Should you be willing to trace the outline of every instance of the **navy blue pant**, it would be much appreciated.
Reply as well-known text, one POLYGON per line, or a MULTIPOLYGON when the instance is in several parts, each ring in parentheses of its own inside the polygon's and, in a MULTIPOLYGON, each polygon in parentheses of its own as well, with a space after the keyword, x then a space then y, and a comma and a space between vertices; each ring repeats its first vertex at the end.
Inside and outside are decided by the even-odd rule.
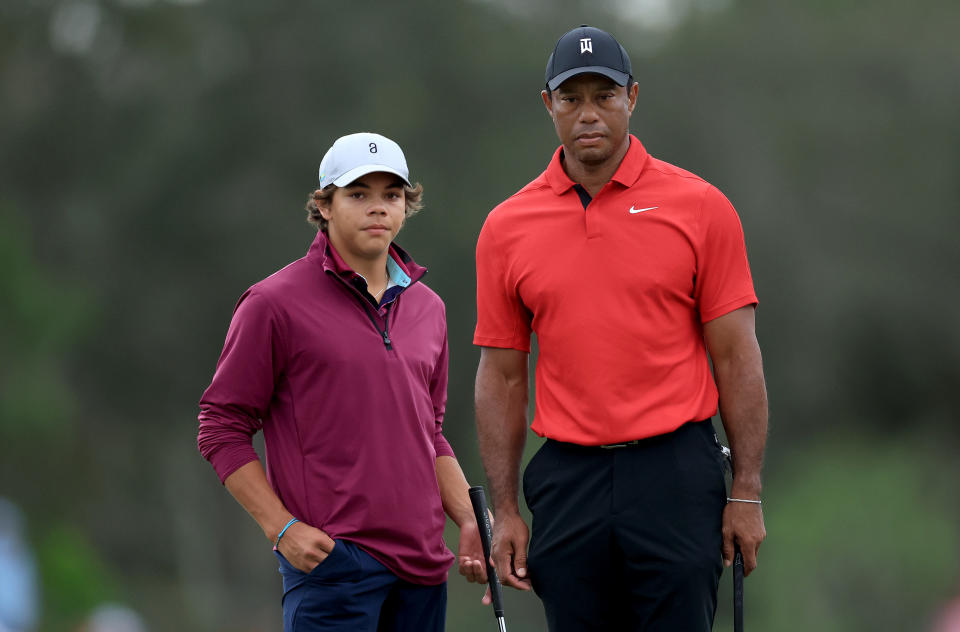
POLYGON ((343 540, 335 540, 336 544, 328 557, 309 573, 305 573, 292 566, 279 552, 275 552, 280 562, 280 570, 283 580, 283 612, 285 632, 443 632, 447 596, 445 584, 426 586, 411 583, 399 578, 378 561, 354 544, 343 540))
POLYGON ((722 567, 721 520, 726 498, 723 462, 711 421, 684 424, 678 431, 620 448, 585 447, 548 440, 529 463, 523 479, 525 499, 534 516, 527 568, 535 591, 543 602, 550 632, 625 631, 664 632, 709 632, 715 615, 717 589, 722 567))

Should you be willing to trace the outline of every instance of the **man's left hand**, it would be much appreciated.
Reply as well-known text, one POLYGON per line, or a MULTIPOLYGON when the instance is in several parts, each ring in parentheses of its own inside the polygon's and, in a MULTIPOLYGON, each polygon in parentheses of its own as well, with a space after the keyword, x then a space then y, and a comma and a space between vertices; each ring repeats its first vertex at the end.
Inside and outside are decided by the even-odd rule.
POLYGON ((726 567, 732 566, 734 556, 734 543, 739 544, 744 562, 744 576, 749 575, 757 566, 758 550, 766 535, 761 505, 749 503, 735 502, 728 502, 724 510, 722 522, 723 548, 723 560, 726 567))

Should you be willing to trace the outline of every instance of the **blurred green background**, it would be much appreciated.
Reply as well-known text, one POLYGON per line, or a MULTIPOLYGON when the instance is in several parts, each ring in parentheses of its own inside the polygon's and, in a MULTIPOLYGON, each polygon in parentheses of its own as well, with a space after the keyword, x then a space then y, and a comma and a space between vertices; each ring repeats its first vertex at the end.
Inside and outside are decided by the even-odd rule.
MULTIPOLYGON (((546 58, 559 34, 583 22, 613 31, 630 53, 641 92, 631 127, 652 154, 695 172, 721 188, 740 211, 761 304, 757 316, 772 408, 765 495, 768 532, 757 573, 747 579, 747 623, 754 630, 923 630, 943 603, 960 593, 960 414, 954 398, 960 386, 960 104, 960 3, 945 1, 753 0, 423 0, 402 3, 226 0, 2 0, 0 15, 0 493, 22 508, 41 583, 40 631, 78 630, 96 604, 126 602, 155 630, 271 632, 280 629, 279 581, 269 543, 223 488, 195 446, 197 402, 212 374, 234 303, 245 288, 304 253, 314 235, 302 209, 324 150, 344 132, 377 131, 399 141, 425 191, 426 210, 408 224, 398 240, 431 270, 428 282, 448 304, 451 368, 446 432, 471 482, 483 482, 472 417, 475 240, 487 211, 541 172, 558 142, 539 98, 546 58)), ((493 614, 479 603, 481 591, 451 574, 449 630, 490 630, 493 614)), ((544 630, 543 616, 535 597, 510 592, 506 603, 510 630, 544 630)), ((729 574, 724 575, 716 630, 731 630, 729 574)))

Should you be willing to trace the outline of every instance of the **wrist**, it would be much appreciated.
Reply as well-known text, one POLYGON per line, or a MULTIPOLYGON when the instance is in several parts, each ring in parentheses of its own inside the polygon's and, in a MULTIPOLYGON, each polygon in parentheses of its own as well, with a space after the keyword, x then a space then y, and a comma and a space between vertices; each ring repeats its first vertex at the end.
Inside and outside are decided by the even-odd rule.
POLYGON ((751 499, 759 499, 761 496, 762 486, 759 477, 752 478, 745 478, 735 477, 729 495, 733 497, 751 499))
POLYGON ((281 532, 287 525, 290 520, 294 518, 292 514, 287 513, 284 515, 280 515, 270 520, 268 524, 263 525, 263 531, 268 540, 272 543, 276 542, 281 532))
POLYGON ((493 511, 494 515, 498 521, 506 520, 514 518, 521 518, 518 504, 509 504, 507 505, 494 506, 493 511))
POLYGON ((274 545, 274 549, 278 548, 283 537, 287 532, 290 527, 299 522, 299 520, 294 517, 289 520, 279 532, 275 540, 274 545))
POLYGON ((471 508, 469 512, 464 511, 458 512, 454 515, 450 515, 450 517, 457 526, 458 528, 462 529, 471 525, 476 526, 476 520, 471 508))
POLYGON ((758 499, 748 499, 732 497, 727 497, 727 504, 735 503, 753 505, 758 507, 762 507, 762 501, 758 499))

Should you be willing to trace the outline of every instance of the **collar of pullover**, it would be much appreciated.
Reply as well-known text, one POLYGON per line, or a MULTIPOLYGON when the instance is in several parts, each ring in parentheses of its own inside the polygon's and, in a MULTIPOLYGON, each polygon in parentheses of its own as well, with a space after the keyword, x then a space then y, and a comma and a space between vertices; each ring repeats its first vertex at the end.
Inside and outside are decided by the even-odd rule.
MULTIPOLYGON (((357 273, 351 269, 330 244, 326 234, 322 231, 318 231, 316 236, 307 253, 307 259, 321 266, 325 271, 329 271, 351 280, 357 273)), ((407 252, 395 243, 391 243, 389 250, 389 255, 396 264, 410 279, 412 283, 421 279, 427 272, 426 268, 417 264, 407 252)))

